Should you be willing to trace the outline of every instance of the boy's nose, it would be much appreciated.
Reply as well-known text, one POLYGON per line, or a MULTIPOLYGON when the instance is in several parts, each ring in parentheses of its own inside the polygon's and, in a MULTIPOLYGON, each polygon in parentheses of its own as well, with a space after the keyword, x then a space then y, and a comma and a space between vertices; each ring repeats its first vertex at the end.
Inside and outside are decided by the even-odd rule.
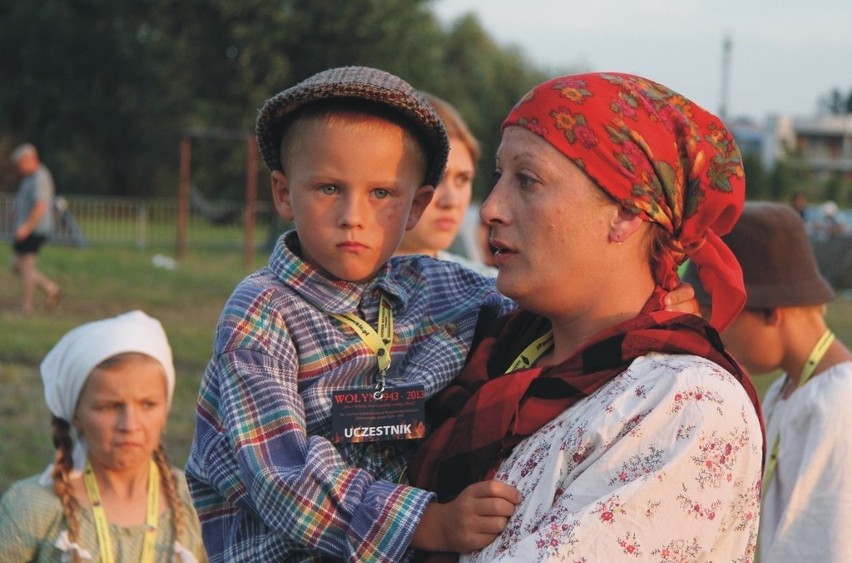
POLYGON ((346 198, 341 202, 340 215, 340 220, 341 226, 348 227, 356 227, 362 225, 364 216, 364 203, 358 198, 346 198))

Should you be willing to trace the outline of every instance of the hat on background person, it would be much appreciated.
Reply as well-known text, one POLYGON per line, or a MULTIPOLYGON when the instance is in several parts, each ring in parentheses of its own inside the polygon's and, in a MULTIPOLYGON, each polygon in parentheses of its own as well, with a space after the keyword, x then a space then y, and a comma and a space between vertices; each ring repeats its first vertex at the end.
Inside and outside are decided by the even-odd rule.
POLYGON ((349 66, 322 71, 268 99, 260 110, 256 125, 257 142, 264 162, 271 171, 282 170, 280 155, 280 145, 285 126, 298 110, 312 103, 324 100, 361 100, 387 108, 402 117, 414 127, 422 139, 428 162, 424 183, 437 187, 443 175, 449 151, 449 143, 442 119, 420 93, 404 80, 390 73, 369 67, 349 66))
MULTIPOLYGON (((829 302, 834 298, 834 292, 830 284, 819 271, 814 252, 803 222, 799 214, 788 205, 773 202, 751 201, 746 203, 741 216, 729 234, 721 238, 733 252, 742 267, 744 281, 747 294, 746 307, 753 309, 817 305, 829 302)), ((697 300, 704 306, 710 303, 709 297, 698 279, 695 265, 690 262, 683 277, 684 281, 694 286, 697 300)))

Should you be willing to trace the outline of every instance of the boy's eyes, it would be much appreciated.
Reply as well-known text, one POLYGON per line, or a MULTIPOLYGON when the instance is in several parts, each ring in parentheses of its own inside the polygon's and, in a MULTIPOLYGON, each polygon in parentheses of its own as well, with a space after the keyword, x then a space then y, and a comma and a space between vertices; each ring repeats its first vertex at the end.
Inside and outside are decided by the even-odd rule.
MULTIPOLYGON (((340 194, 341 190, 338 186, 331 184, 326 184, 319 187, 320 192, 325 195, 331 196, 340 194)), ((371 191, 371 195, 377 199, 385 199, 391 195, 391 190, 386 188, 377 188, 371 191)))

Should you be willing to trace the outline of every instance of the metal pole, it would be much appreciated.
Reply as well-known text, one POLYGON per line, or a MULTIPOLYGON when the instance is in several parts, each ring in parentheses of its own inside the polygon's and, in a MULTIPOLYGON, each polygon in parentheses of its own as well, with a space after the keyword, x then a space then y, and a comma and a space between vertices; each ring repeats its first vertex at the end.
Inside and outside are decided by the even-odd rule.
POLYGON ((187 234, 189 210, 189 192, 191 169, 191 139, 188 135, 181 138, 180 153, 180 178, 178 203, 176 254, 177 258, 181 258, 185 255, 187 240, 187 234))
POLYGON ((245 267, 251 267, 254 253, 253 236, 255 230, 256 210, 257 188, 257 148, 255 138, 250 135, 246 138, 247 144, 247 156, 246 197, 244 224, 244 250, 243 254, 245 267))

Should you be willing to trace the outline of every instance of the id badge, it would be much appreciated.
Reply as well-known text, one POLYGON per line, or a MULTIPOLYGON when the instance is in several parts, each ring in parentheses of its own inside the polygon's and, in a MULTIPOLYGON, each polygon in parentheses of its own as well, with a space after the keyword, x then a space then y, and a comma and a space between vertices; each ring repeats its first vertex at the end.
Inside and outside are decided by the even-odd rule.
POLYGON ((421 385, 386 388, 379 399, 375 397, 375 389, 371 388, 337 391, 332 393, 332 441, 336 443, 351 443, 407 439, 417 439, 425 437, 425 391, 421 385))

